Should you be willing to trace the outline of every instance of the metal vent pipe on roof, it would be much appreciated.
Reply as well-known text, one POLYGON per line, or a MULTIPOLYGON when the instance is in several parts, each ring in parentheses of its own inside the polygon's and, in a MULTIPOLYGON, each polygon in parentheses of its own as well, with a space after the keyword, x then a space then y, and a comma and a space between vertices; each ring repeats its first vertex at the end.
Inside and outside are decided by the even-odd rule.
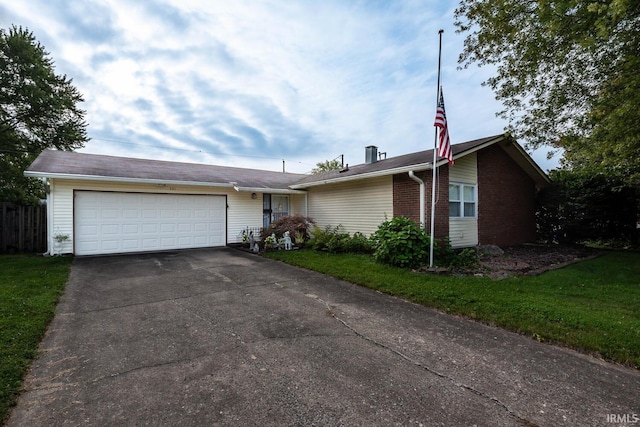
POLYGON ((377 151, 378 147, 372 145, 370 146, 365 147, 365 163, 368 164, 376 163, 378 159, 377 151))

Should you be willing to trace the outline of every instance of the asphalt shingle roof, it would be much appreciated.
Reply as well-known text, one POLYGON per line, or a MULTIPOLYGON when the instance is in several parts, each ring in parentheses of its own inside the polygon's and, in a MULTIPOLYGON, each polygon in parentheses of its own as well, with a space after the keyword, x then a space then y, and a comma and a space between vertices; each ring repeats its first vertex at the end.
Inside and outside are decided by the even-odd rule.
MULTIPOLYGON (((152 160, 49 150, 43 151, 27 170, 26 174, 32 176, 45 176, 88 177, 98 179, 102 177, 111 179, 194 183, 229 186, 233 184, 239 187, 260 189, 281 190, 302 189, 334 180, 366 178, 372 174, 378 175, 398 173, 407 168, 428 168, 433 160, 433 149, 383 159, 370 164, 361 164, 338 170, 310 175, 211 165, 152 160)), ((511 141, 507 136, 502 134, 453 145, 452 150, 454 158, 483 145, 511 141)), ((518 159, 530 159, 520 163, 541 186, 548 181, 547 177, 522 149, 524 156, 516 155, 518 159)))
POLYGON ((46 150, 28 167, 27 172, 36 173, 44 175, 52 174, 148 180, 209 183, 214 184, 226 184, 235 183, 239 187, 249 187, 271 189, 286 189, 306 176, 302 174, 287 173, 221 166, 141 159, 51 150, 46 150))
MULTIPOLYGON (((301 179, 296 185, 301 185, 341 178, 390 170, 417 165, 422 165, 433 162, 433 149, 421 151, 380 160, 370 164, 362 164, 351 166, 342 171, 336 170, 312 175, 308 175, 301 179)), ((497 135, 462 143, 452 145, 452 152, 454 156, 465 151, 472 149, 485 143, 494 140, 504 137, 504 135, 497 135)))

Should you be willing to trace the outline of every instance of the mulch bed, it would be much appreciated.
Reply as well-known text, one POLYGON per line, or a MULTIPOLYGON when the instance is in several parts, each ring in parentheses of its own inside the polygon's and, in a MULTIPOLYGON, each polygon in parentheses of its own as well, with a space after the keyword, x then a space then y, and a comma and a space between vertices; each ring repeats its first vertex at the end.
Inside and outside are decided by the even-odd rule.
POLYGON ((548 245, 529 244, 518 246, 500 248, 505 252, 501 255, 481 255, 478 267, 456 272, 456 274, 483 276, 499 279, 521 275, 536 275, 550 270, 564 267, 577 262, 596 257, 601 253, 597 250, 580 246, 548 245))

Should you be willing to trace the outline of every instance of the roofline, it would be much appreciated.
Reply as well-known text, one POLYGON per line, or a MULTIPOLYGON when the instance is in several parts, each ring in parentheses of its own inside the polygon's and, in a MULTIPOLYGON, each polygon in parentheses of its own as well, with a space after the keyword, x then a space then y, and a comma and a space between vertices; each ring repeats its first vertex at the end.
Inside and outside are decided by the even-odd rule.
POLYGON ((408 172, 411 170, 415 171, 430 170, 432 169, 432 162, 422 163, 390 169, 385 169, 378 171, 353 175, 343 177, 331 178, 307 183, 290 185, 290 188, 295 189, 300 189, 330 184, 339 183, 369 178, 391 175, 408 172))
POLYGON ((291 189, 279 189, 259 187, 245 187, 233 186, 234 189, 239 192, 249 192, 279 194, 307 194, 306 191, 291 189))
MULTIPOLYGON (((402 173, 414 172, 432 169, 432 162, 424 163, 388 169, 367 173, 357 174, 349 176, 332 178, 300 184, 291 185, 290 188, 295 189, 301 189, 324 185, 358 180, 402 173)), ((506 134, 500 134, 483 143, 458 153, 453 156, 453 161, 486 148, 487 147, 504 141, 509 143, 510 139, 506 134)), ((547 183, 551 182, 548 176, 519 144, 509 144, 516 147, 518 151, 527 162, 542 178, 547 183)), ((447 158, 442 158, 435 163, 437 168, 448 163, 447 158)))
MULTIPOLYGON (((94 175, 67 174, 59 173, 50 173, 29 171, 25 171, 23 176, 32 177, 40 177, 54 179, 87 180, 94 181, 119 182, 130 183, 155 184, 178 185, 205 186, 212 187, 235 188, 235 183, 219 183, 191 181, 184 181, 153 179, 135 178, 117 177, 94 175)), ((238 191, 243 191, 258 192, 303 194, 306 192, 285 189, 261 188, 257 187, 238 187, 238 191)))
MULTIPOLYGON (((501 134, 483 143, 476 146, 463 151, 453 156, 454 161, 457 158, 463 157, 467 155, 481 150, 489 146, 499 142, 506 139, 504 134, 501 134)), ((444 164, 448 159, 443 159, 441 164, 444 164)), ((437 165, 440 166, 440 164, 437 165)))

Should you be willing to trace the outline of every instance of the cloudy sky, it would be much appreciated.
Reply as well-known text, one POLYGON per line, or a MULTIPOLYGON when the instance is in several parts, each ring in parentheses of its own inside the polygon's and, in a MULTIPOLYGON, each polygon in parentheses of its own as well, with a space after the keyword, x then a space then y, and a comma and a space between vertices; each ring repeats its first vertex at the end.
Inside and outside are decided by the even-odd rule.
MULTIPOLYGON (((502 133, 506 123, 494 116, 501 107, 490 89, 480 86, 492 70, 478 67, 457 71, 457 59, 462 48, 463 36, 455 33, 452 16, 457 2, 438 1, 260 0, 164 0, 142 1, 120 0, 24 0, 0 4, 0 25, 6 29, 12 24, 26 26, 52 55, 57 73, 69 76, 84 96, 90 141, 81 152, 225 165, 281 171, 284 159, 287 172, 308 172, 319 162, 343 156, 350 165, 364 163, 364 146, 375 145, 390 157, 433 147, 438 53, 438 29, 443 28, 442 81, 452 144, 502 133)), ((546 161, 546 149, 532 154, 544 170, 556 167, 556 161, 546 161)))

